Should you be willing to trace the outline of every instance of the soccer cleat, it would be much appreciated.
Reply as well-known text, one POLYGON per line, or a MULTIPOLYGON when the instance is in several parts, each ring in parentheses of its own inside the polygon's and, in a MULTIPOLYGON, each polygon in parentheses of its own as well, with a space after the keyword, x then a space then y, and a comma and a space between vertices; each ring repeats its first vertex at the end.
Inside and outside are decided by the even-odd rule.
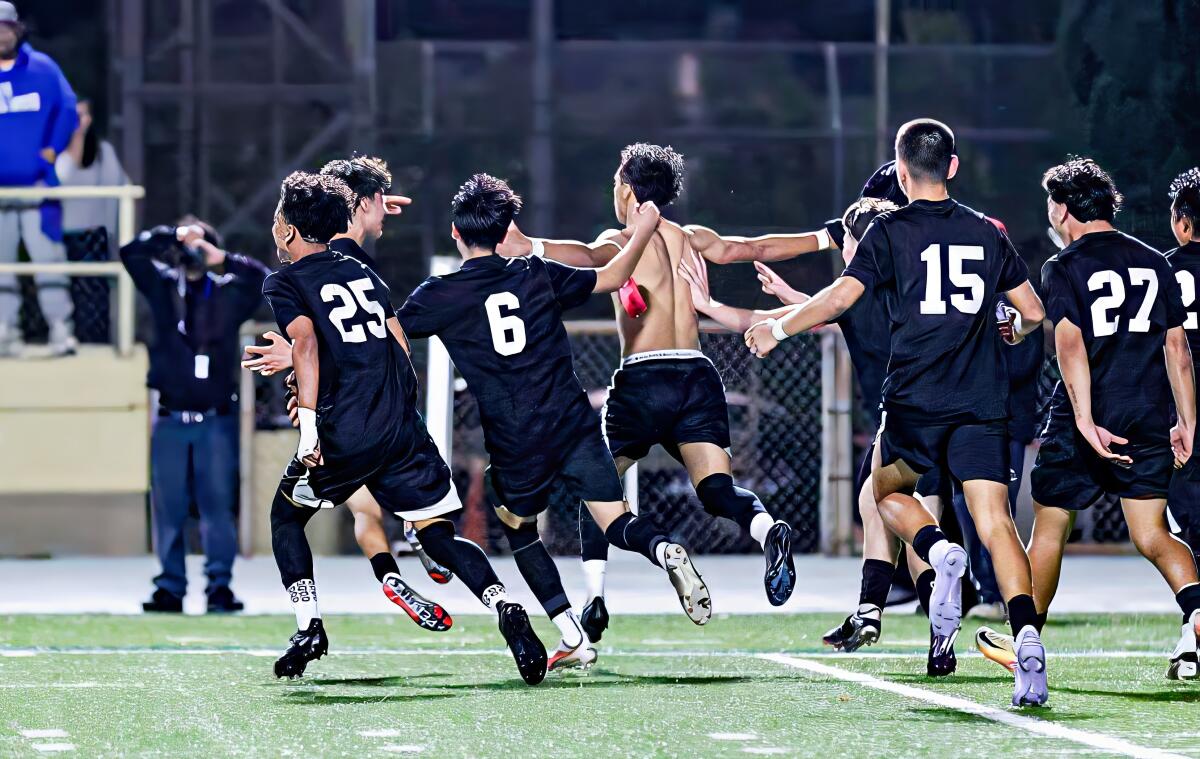
POLYGON ((436 561, 426 553, 417 536, 416 529, 409 523, 405 523, 405 538, 421 562, 429 577, 438 584, 448 584, 453 578, 453 572, 436 561))
POLYGON ((861 604, 857 610, 846 618, 843 623, 827 632, 823 637, 823 643, 848 653, 852 652, 863 646, 870 646, 879 640, 881 633, 881 623, 882 609, 872 604, 861 604))
POLYGON ((1012 637, 984 626, 978 629, 975 635, 975 643, 977 648, 984 657, 1000 665, 1010 672, 1016 671, 1017 663, 1015 645, 1012 637))
POLYGON ((177 596, 163 588, 157 588, 153 593, 150 600, 142 603, 143 611, 147 613, 182 613, 183 609, 183 597, 177 596))
POLYGON ((793 530, 789 524, 778 520, 770 529, 764 542, 764 554, 766 562, 766 569, 764 577, 764 584, 768 600, 772 606, 781 606, 789 599, 794 589, 795 577, 795 570, 791 547, 793 530))
POLYGON ((1168 679, 1177 680, 1193 680, 1198 678, 1198 666, 1197 639, 1200 634, 1200 610, 1192 614, 1188 621, 1183 624, 1180 638, 1172 654, 1167 675, 1168 679))
POLYGON ((293 679, 302 677, 309 662, 319 659, 328 653, 328 640, 321 618, 314 618, 306 630, 299 630, 291 637, 289 647, 281 657, 275 662, 274 671, 276 677, 293 679))
POLYGON ((958 633, 957 629, 949 636, 940 636, 931 629, 930 636, 930 644, 927 659, 927 676, 932 677, 943 677, 953 674, 956 670, 957 663, 954 648, 954 643, 958 633))
POLYGON ((1040 706, 1046 704, 1048 697, 1046 666, 1046 654, 1039 634, 1035 628, 1027 625, 1020 630, 1015 640, 1017 666, 1014 670, 1015 680, 1012 701, 1013 706, 1040 706))
POLYGON ((711 599, 707 587, 691 562, 685 549, 679 544, 671 543, 666 546, 666 567, 669 578, 679 597, 682 608, 696 625, 705 625, 711 617, 711 599))
POLYGON ((573 647, 561 640, 554 652, 550 654, 548 661, 548 669, 552 671, 577 667, 586 670, 597 660, 598 655, 595 649, 585 636, 579 644, 573 647))
POLYGON ((519 672, 526 685, 537 685, 544 680, 547 670, 547 654, 544 646, 532 628, 527 613, 520 604, 501 601, 498 605, 499 629, 506 641, 516 663, 519 672))
POLYGON ((930 603, 929 618, 934 634, 943 638, 951 638, 959 630, 962 610, 960 580, 966 570, 967 558, 966 551, 959 545, 951 543, 944 553, 939 557, 934 567, 936 574, 930 603))
POLYGON ((58 357, 76 354, 78 347, 78 341, 72 333, 71 328, 65 321, 58 321, 50 324, 48 342, 52 356, 58 357))
POLYGON ((223 614, 240 612, 244 610, 244 603, 236 598, 229 586, 219 586, 207 591, 207 614, 223 614))
POLYGON ((603 596, 597 596, 584 606, 581 617, 581 624, 588 639, 594 643, 600 641, 603 633, 609 625, 609 617, 603 596))
POLYGON ((384 578, 382 589, 387 598, 406 612, 417 625, 427 630, 437 632, 448 631, 453 623, 451 616, 438 604, 423 597, 410 586, 400 576, 389 572, 384 578))

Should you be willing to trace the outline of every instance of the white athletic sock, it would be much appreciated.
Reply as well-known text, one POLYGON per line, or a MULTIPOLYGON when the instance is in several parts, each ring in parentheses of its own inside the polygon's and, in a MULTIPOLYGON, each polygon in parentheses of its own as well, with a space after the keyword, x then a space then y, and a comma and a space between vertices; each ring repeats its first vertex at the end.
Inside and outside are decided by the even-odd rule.
POLYGON ((603 597, 605 590, 605 581, 607 565, 607 560, 599 559, 582 561, 583 572, 585 579, 587 597, 588 601, 597 597, 603 597))
POLYGON ((761 546, 765 546, 765 541, 768 533, 777 521, 766 512, 762 512, 755 515, 752 520, 749 529, 751 537, 757 541, 761 546))
POLYGON ((569 609, 552 618, 552 620, 560 631, 563 643, 572 648, 579 646, 584 640, 584 634, 580 624, 574 612, 569 609))
POLYGON ((296 618, 298 630, 307 630, 312 620, 321 616, 318 607, 315 580, 311 579, 300 579, 287 588, 296 618))
POLYGON ((667 569, 666 560, 667 548, 670 544, 664 540, 657 545, 655 549, 655 559, 657 564, 663 569, 667 569))
POLYGON ((495 611, 498 611, 498 605, 502 602, 507 602, 508 598, 506 590, 504 586, 500 584, 495 584, 485 589, 482 594, 481 599, 485 606, 495 611))
POLYGON ((947 539, 942 539, 933 545, 929 551, 929 564, 935 568, 941 563, 952 544, 947 539))

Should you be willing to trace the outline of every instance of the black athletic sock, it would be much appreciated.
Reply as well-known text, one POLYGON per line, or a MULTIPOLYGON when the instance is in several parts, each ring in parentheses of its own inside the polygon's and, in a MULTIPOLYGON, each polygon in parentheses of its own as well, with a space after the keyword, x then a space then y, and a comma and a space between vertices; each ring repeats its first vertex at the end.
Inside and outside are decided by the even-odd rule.
POLYGON ((1200 584, 1192 584, 1181 589, 1176 596, 1176 600, 1179 605, 1183 615, 1183 622, 1186 623, 1193 612, 1200 608, 1200 584))
POLYGON ((1047 613, 1037 613, 1035 620, 1035 626, 1039 633, 1040 634, 1044 627, 1047 621, 1048 615, 1047 613))
POLYGON ((295 506, 284 494, 284 488, 288 486, 286 478, 277 490, 271 506, 272 551, 285 589, 290 587, 299 580, 312 580, 314 576, 314 565, 312 552, 305 533, 305 526, 317 510, 295 506))
POLYGON ((936 575, 936 571, 931 568, 922 572, 914 582, 920 606, 927 617, 929 614, 930 600, 932 595, 934 582, 936 575))
POLYGON ((625 512, 611 523, 605 532, 608 542, 617 548, 640 553, 653 563, 659 565, 655 555, 655 550, 659 544, 668 540, 647 517, 635 517, 631 512, 625 512))
POLYGON ((456 536, 453 523, 441 519, 417 531, 418 536, 429 556, 456 574, 478 599, 490 608, 492 604, 489 589, 495 587, 504 588, 481 548, 472 541, 456 536))
POLYGON ((727 518, 735 522, 744 530, 748 532, 752 521, 757 514, 766 512, 765 507, 754 492, 735 486, 731 475, 722 473, 710 475, 697 484, 695 488, 698 497, 706 511, 714 516, 727 518))
POLYGON ((863 561, 861 585, 859 599, 859 605, 872 604, 882 609, 885 606, 891 583, 891 579, 895 569, 894 565, 886 561, 874 559, 867 559, 863 561))
POLYGON ((382 552, 372 556, 369 560, 377 580, 382 583, 387 573, 399 575, 399 568, 394 556, 387 552, 382 552))
POLYGON ((1025 626, 1032 626, 1040 632, 1038 624, 1038 615, 1032 597, 1026 594, 1022 594, 1013 597, 1007 601, 1007 606, 1011 629, 1015 638, 1025 626))
POLYGON ((604 533, 598 526, 584 502, 580 500, 578 522, 580 535, 581 555, 582 561, 601 560, 607 560, 609 544, 604 533))
POLYGON ((938 525, 927 525, 919 530, 912 542, 912 546, 920 559, 927 563, 931 563, 929 559, 929 551, 938 542, 947 538, 938 525))
POLYGON ((528 587, 532 590, 548 616, 552 619, 571 607, 557 568, 541 540, 535 523, 526 523, 515 529, 503 523, 503 528, 514 557, 515 562, 528 587))

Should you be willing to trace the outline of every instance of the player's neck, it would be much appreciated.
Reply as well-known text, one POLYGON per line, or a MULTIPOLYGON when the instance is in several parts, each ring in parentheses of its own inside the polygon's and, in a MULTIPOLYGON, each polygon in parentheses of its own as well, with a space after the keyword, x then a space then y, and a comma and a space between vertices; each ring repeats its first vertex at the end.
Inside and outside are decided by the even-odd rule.
POLYGON ((910 184, 908 196, 910 202, 921 200, 934 202, 946 200, 950 197, 945 183, 914 183, 910 184))
POLYGON ((366 236, 365 232, 361 227, 352 224, 350 228, 346 232, 334 236, 331 240, 344 239, 348 239, 356 243, 360 248, 364 247, 366 236))
POLYGON ((308 256, 327 250, 327 246, 319 244, 306 242, 288 251, 289 257, 293 263, 297 262, 308 256))
POLYGON ((1069 245, 1088 234, 1114 231, 1115 227, 1109 221, 1103 220, 1095 220, 1087 222, 1077 222, 1069 223, 1066 228, 1066 233, 1064 243, 1069 245))
POLYGON ((496 255, 495 250, 491 249, 478 248, 472 247, 460 246, 460 253, 465 261, 488 256, 496 255))

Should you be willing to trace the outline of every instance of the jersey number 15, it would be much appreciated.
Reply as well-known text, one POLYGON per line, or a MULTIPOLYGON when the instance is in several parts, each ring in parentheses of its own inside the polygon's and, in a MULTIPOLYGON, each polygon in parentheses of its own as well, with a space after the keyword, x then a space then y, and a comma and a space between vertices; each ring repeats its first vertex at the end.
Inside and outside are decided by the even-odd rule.
MULTIPOLYGON (((985 283, 979 274, 964 271, 964 261, 984 261, 985 255, 983 246, 967 245, 947 245, 949 272, 948 278, 954 287, 968 290, 967 294, 956 292, 950 295, 950 305, 964 314, 975 314, 979 312, 983 303, 985 283)), ((947 302, 943 299, 942 286, 943 261, 939 244, 931 244, 919 256, 926 265, 925 295, 919 304, 921 314, 934 315, 943 315, 947 313, 947 302)))

